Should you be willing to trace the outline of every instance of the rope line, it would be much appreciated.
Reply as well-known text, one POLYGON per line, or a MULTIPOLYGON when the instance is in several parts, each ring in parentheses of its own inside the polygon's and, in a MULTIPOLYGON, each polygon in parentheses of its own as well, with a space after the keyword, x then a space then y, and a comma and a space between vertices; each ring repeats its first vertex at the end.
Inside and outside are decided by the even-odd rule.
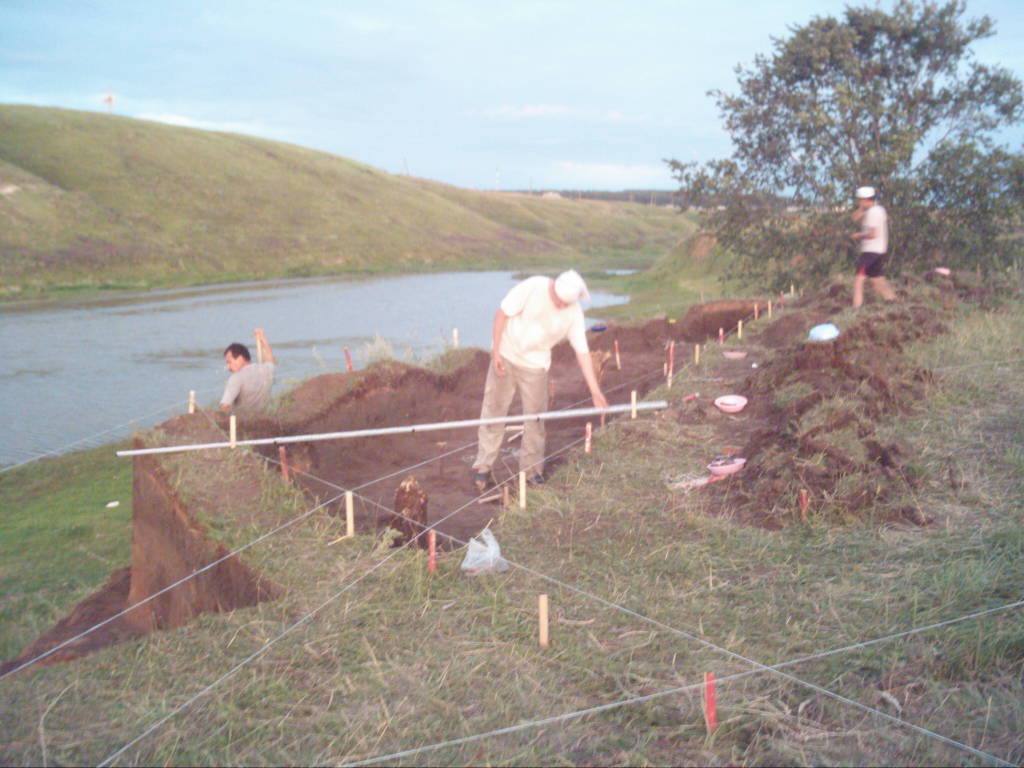
MULTIPOLYGON (((46 449, 40 454, 11 465, 0 467, 0 473, 5 472, 49 456, 57 456, 71 448, 117 431, 130 426, 134 426, 136 422, 146 420, 166 411, 179 408, 180 403, 162 407, 154 411, 136 417, 124 423, 78 439, 54 449, 46 449)), ((196 394, 205 394, 217 390, 211 387, 196 394)))
MULTIPOLYGON (((810 660, 840 653, 923 631, 947 625, 1022 605, 1024 601, 1001 607, 979 612, 962 617, 941 622, 927 627, 910 630, 883 638, 866 641, 842 648, 782 663, 773 667, 764 665, 694 636, 682 630, 677 629, 625 607, 611 602, 521 564, 509 561, 514 566, 537 577, 558 585, 566 589, 637 618, 655 625, 665 630, 695 641, 709 648, 727 655, 755 667, 755 669, 720 679, 727 680, 764 671, 772 672, 790 681, 807 687, 872 714, 877 714, 897 724, 904 725, 921 733, 982 757, 1004 763, 1000 759, 969 746, 922 728, 913 724, 839 695, 813 684, 779 671, 779 668, 805 662, 810 660)), ((181 705, 103 761, 101 765, 107 764, 135 744, 158 728, 181 711, 206 694, 223 681, 229 678, 251 661, 263 655, 271 646, 303 624, 338 597, 351 589, 375 572, 405 547, 409 546, 429 530, 436 530, 436 526, 478 501, 483 495, 483 494, 455 509, 431 525, 424 527, 420 533, 413 537, 401 548, 390 554, 322 603, 315 609, 304 616, 273 639, 181 705)), ((496 731, 446 742, 441 745, 435 745, 416 749, 382 758, 372 758, 377 760, 406 755, 472 740, 484 738, 490 735, 495 735, 551 722, 578 717, 594 712, 598 712, 617 706, 648 700, 655 697, 667 695, 696 687, 692 685, 673 690, 599 706, 591 709, 557 716, 540 721, 514 726, 496 731)), ((232 556, 286 527, 307 517, 314 512, 335 501, 340 498, 340 494, 260 537, 222 559, 232 556)), ((358 487, 361 489, 401 473, 406 472, 470 447, 475 443, 471 442, 465 445, 377 479, 368 482, 358 487)), ((578 439, 540 460, 546 461, 578 445, 583 439, 578 439)), ((616 386, 607 391, 615 391, 638 381, 643 381, 661 375, 656 372, 616 386)), ((361 499, 394 515, 404 518, 401 514, 367 497, 360 495, 361 499)), ((152 596, 148 600, 213 566, 215 562, 171 585, 152 596)), ((302 470, 295 470, 306 476, 330 486, 341 488, 332 483, 302 470)), ((62 645, 10 672, 13 673, 57 650, 65 644, 62 645)), ((457 544, 466 544, 462 540, 439 531, 435 532, 457 544)), ((82 634, 86 634, 106 622, 102 623, 82 634)), ((684 381, 695 381, 704 379, 689 379, 684 381)), ((145 600, 135 605, 142 605, 145 600)), ((271 457, 272 462, 279 463, 271 457)), ((512 478, 503 482, 511 482, 512 478)), ((116 616, 106 621, 113 620, 116 616)))
MULTIPOLYGON (((390 754, 380 755, 354 762, 341 764, 345 766, 355 766, 390 763, 406 757, 529 729, 580 718, 585 716, 693 690, 698 690, 705 684, 695 683, 650 694, 620 700, 584 709, 505 727, 390 754)), ((1024 601, 1009 604, 879 638, 772 665, 766 669, 772 671, 839 654, 957 623, 1024 606, 1024 601)), ((1007 766, 1015 765, 998 757, 939 735, 926 732, 953 746, 975 752, 977 756, 992 760, 1000 765, 1007 766)), ((716 678, 716 683, 725 683, 758 674, 765 670, 752 669, 716 678)))

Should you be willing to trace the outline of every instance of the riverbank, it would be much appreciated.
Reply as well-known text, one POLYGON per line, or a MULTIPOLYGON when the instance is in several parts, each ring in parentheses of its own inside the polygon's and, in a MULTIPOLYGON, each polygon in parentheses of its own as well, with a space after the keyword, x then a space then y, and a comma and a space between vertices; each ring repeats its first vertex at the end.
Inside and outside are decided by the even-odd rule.
MULTIPOLYGON (((913 407, 884 411, 882 445, 900 441, 912 502, 933 516, 923 524, 899 516, 906 494, 879 500, 865 519, 826 515, 827 497, 814 495, 803 521, 797 496, 779 502, 790 518, 781 532, 739 523, 724 513, 732 496, 729 483, 686 492, 667 487, 701 468, 744 420, 684 400, 694 388, 742 387, 747 376, 709 348, 699 368, 682 370, 666 394, 674 406, 669 418, 621 422, 598 434, 592 455, 575 452, 523 512, 508 511, 497 530, 505 557, 529 568, 479 582, 458 575, 459 556, 442 557, 436 577, 426 576, 424 558, 408 550, 389 557, 370 536, 335 545, 339 521, 319 517, 259 556, 275 579, 302 584, 288 599, 207 619, 94 655, 77 668, 53 667, 5 682, 8 763, 39 758, 36 727, 45 713, 49 755, 67 762, 99 761, 312 610, 317 617, 298 626, 245 669, 120 758, 128 762, 341 762, 366 758, 389 763, 394 752, 525 723, 527 727, 423 753, 417 760, 433 763, 676 763, 831 763, 916 764, 972 761, 971 754, 808 688, 802 680, 1012 762, 1019 762, 1021 614, 999 608, 1024 592, 1021 495, 1024 395, 1001 341, 1023 333, 1021 306, 1017 302, 995 311, 928 305, 949 328, 939 337, 899 345, 904 365, 931 370, 913 407), (718 733, 706 738, 699 692, 707 670, 718 676, 718 733), (553 646, 547 651, 535 645, 535 605, 540 591, 551 597, 553 646), (96 701, 118 701, 118 716, 95 728, 96 701), (795 680, 752 670, 742 658, 785 666, 795 680), (557 715, 556 727, 528 724, 557 715), (990 617, 969 618, 981 608, 997 611, 990 617)), ((773 348, 753 337, 747 348, 765 371, 775 371, 773 348)), ((878 328, 886 328, 885 307, 867 307, 878 328)), ((754 465, 739 479, 756 484, 760 474, 754 465)), ((845 440, 842 427, 819 437, 845 440)))

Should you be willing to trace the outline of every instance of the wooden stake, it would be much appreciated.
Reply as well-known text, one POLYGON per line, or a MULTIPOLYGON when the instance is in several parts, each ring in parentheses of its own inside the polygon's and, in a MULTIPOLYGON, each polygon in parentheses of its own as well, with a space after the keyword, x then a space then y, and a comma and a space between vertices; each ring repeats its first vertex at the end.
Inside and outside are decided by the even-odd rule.
POLYGON ((715 678, 714 673, 705 672, 705 712, 706 728, 709 735, 715 732, 717 728, 716 696, 715 693, 715 678))
POLYGON ((790 296, 794 296, 795 294, 795 288, 793 283, 791 283, 790 288, 790 296))
POLYGON ((538 617, 539 639, 539 645, 544 648, 549 647, 549 606, 547 594, 540 594, 538 598, 538 617))
POLYGON ((802 521, 807 522, 808 494, 807 489, 800 489, 800 501, 801 517, 802 521))
POLYGON ((526 509, 526 474, 524 471, 520 471, 519 476, 519 505, 520 509, 526 509))
POLYGON ((189 414, 194 414, 196 411, 196 394, 195 390, 189 390, 188 411, 189 414))
POLYGON ((588 421, 585 426, 585 447, 584 445, 585 454, 590 454, 592 446, 592 424, 588 421))
POLYGON ((780 291, 779 298, 779 304, 780 308, 784 308, 785 304, 785 297, 784 293, 780 291))
POLYGON ((231 413, 229 420, 229 436, 230 446, 233 450, 237 445, 237 431, 236 416, 231 413))
POLYGON ((617 370, 621 370, 621 363, 619 351, 619 345, 617 339, 614 342, 614 351, 617 370))
POLYGON ((737 323, 737 340, 742 340, 743 326, 743 321, 741 318, 737 323))
POLYGON ((428 573, 432 573, 436 572, 436 531, 432 529, 428 531, 428 573))
POLYGON ((502 485, 501 490, 501 500, 502 506, 506 508, 511 505, 510 492, 510 484, 506 482, 502 485))
POLYGON ((767 315, 768 319, 772 319, 772 308, 773 308, 771 299, 769 300, 767 304, 767 315))
POLYGON ((668 369, 667 386, 671 389, 674 370, 674 363, 675 341, 673 340, 669 343, 668 360, 668 369))
POLYGON ((637 391, 633 390, 631 393, 631 419, 637 419, 637 391))
POLYGON ((353 537, 355 532, 354 523, 354 499, 352 491, 346 491, 345 496, 346 520, 346 537, 353 537))
POLYGON ((720 345, 724 344, 724 330, 721 326, 718 333, 719 341, 720 345))
POLYGON ((351 373, 353 370, 352 360, 349 348, 344 346, 344 353, 346 361, 346 370, 351 373))
POLYGON ((286 446, 280 445, 278 448, 279 459, 281 467, 282 476, 286 482, 290 480, 289 473, 289 469, 287 457, 286 446))
POLYGON ((759 319, 759 303, 755 302, 754 313, 754 317, 755 321, 759 319))
POLYGON ((452 338, 453 348, 459 348, 459 332, 458 328, 453 328, 452 333, 452 338))
POLYGON ((699 366, 700 360, 700 356, 701 346, 699 343, 694 346, 694 364, 699 366))
POLYGON ((435 443, 439 447, 440 455, 439 454, 438 474, 443 477, 444 473, 444 466, 445 450, 447 445, 447 441, 440 441, 435 443))

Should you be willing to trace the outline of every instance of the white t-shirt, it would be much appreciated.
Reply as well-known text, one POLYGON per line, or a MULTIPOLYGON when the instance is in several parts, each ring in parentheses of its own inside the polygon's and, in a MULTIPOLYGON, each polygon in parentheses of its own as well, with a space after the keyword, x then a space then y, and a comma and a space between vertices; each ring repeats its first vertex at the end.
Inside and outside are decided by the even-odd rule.
POLYGON ((256 408, 264 406, 269 400, 274 378, 276 366, 270 362, 260 363, 250 362, 229 377, 221 401, 222 405, 243 408, 256 408))
POLYGON ((566 338, 577 353, 588 353, 583 311, 577 301, 563 309, 556 308, 549 295, 550 277, 535 276, 522 281, 510 290, 501 303, 500 310, 509 317, 499 344, 499 354, 513 364, 527 368, 548 370, 551 364, 551 348, 566 338))
POLYGON ((860 253, 878 253, 883 254, 887 252, 888 237, 887 214, 885 208, 876 203, 867 209, 861 221, 862 232, 869 232, 872 228, 876 228, 876 236, 860 240, 860 253))

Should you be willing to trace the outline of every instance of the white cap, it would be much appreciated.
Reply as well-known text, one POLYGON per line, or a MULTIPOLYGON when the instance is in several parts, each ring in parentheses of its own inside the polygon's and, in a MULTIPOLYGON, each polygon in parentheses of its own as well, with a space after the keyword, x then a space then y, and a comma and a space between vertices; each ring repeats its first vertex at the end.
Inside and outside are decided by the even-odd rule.
POLYGON ((876 197, 876 192, 874 187, 868 186, 864 186, 857 189, 855 193, 855 198, 860 199, 872 199, 876 197))
POLYGON ((559 275, 556 279, 554 287, 556 294, 560 300, 568 304, 574 303, 581 299, 589 300, 590 296, 583 278, 574 270, 568 270, 559 275))

